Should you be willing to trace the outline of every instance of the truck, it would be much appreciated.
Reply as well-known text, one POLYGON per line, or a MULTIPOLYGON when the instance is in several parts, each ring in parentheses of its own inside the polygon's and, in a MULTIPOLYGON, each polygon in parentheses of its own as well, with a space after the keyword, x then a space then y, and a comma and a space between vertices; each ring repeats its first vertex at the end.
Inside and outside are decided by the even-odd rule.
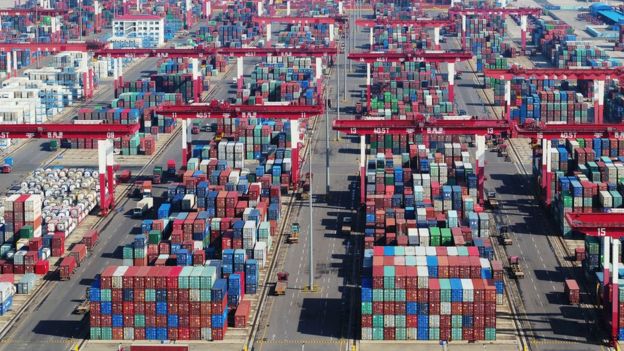
POLYGON ((12 168, 14 163, 13 157, 5 157, 2 165, 0 165, 0 173, 4 173, 7 174, 12 172, 12 168))
POLYGON ((310 184, 311 178, 310 173, 306 173, 302 180, 300 182, 301 188, 300 199, 303 200, 308 200, 309 198, 310 184))
POLYGON ((167 175, 172 177, 176 175, 176 161, 171 159, 167 161, 167 175))
POLYGON ((79 266, 83 262, 87 255, 87 248, 85 244, 79 243, 75 243, 69 254, 71 256, 73 256, 76 262, 77 266, 79 266))
POLYGON ((142 191, 143 181, 139 180, 138 180, 133 183, 133 184, 128 193, 130 197, 135 198, 141 199, 142 197, 142 191))
POLYGON ((565 279, 564 291, 568 298, 570 304, 579 304, 580 302, 580 289, 576 280, 572 279, 565 279))
POLYGON ((126 183, 131 180, 132 174, 131 170, 126 169, 122 171, 117 175, 117 179, 122 183, 126 183))
POLYGON ((146 180, 142 182, 141 191, 142 189, 142 196, 143 198, 150 197, 151 199, 152 195, 152 181, 148 180, 146 180))
POLYGON ((61 280, 69 280, 71 276, 74 272, 76 268, 77 264, 74 257, 70 255, 63 258, 58 268, 60 281, 61 280))
POLYGON ((75 314, 83 315, 89 312, 90 311, 89 294, 90 289, 86 287, 85 297, 75 308, 73 312, 75 314))
POLYGON ((505 246, 512 245, 513 241, 512 242, 511 234, 508 227, 506 226, 501 226, 499 230, 500 237, 499 238, 501 244, 505 246))
POLYGON ((285 295, 286 290, 288 287, 288 279, 289 273, 285 272, 278 272, 277 275, 277 283, 276 283, 274 292, 276 296, 285 295))
POLYGON ((351 233, 352 223, 352 217, 350 216, 345 216, 344 218, 343 216, 342 222, 341 233, 344 235, 348 235, 351 233))
POLYGON ((153 184, 161 184, 162 180, 163 173, 163 169, 162 166, 155 166, 153 169, 153 173, 152 180, 153 184))
POLYGON ((288 236, 287 241, 289 244, 293 244, 298 243, 299 235, 300 228, 299 223, 296 222, 291 225, 291 232, 288 236))
POLYGON ((507 144, 499 144, 498 147, 498 156, 501 157, 505 158, 505 160, 508 160, 509 158, 507 147, 507 144))
POLYGON ((84 235, 81 241, 81 242, 85 244, 85 245, 89 251, 93 250, 93 249, 97 243, 99 238, 99 234, 97 230, 95 229, 91 229, 84 235))
POLYGON ((508 258, 512 277, 516 279, 520 279, 524 278, 524 274, 519 264, 519 260, 520 260, 518 256, 512 256, 508 258))
POLYGON ((48 142, 48 147, 49 151, 53 152, 58 150, 58 141, 57 139, 53 139, 48 142))
POLYGON ((487 204, 491 209, 497 209, 499 206, 496 196, 496 192, 489 192, 486 194, 486 198, 487 204))
POLYGON ((138 202, 133 211, 132 216, 136 218, 140 218, 153 208, 153 198, 151 197, 146 197, 144 198, 138 202))

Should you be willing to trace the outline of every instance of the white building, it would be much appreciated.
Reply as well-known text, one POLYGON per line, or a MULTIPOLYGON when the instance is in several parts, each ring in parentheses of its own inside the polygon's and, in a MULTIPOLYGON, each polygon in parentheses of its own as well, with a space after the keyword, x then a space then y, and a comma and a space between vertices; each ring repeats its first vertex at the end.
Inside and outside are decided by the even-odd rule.
POLYGON ((164 36, 164 18, 153 15, 125 15, 121 16, 117 16, 113 22, 113 37, 118 38, 139 38, 144 39, 144 43, 149 44, 143 46, 159 46, 163 45, 165 41, 164 36))

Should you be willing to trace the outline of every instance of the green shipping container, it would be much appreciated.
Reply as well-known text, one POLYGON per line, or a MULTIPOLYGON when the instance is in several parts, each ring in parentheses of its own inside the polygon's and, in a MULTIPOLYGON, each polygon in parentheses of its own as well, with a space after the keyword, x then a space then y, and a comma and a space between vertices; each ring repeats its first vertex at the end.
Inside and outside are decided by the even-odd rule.
POLYGON ((145 302, 155 302, 156 300, 156 298, 155 289, 145 289, 145 302))

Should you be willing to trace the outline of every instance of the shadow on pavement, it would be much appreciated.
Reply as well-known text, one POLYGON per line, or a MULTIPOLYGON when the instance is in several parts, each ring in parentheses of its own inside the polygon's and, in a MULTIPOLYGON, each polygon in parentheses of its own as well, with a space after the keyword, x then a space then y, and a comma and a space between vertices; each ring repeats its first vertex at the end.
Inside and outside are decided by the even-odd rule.
POLYGON ((345 316, 342 312, 342 299, 304 298, 301 309, 297 331, 302 334, 329 337, 341 337, 342 324, 345 316))
POLYGON ((42 320, 37 324, 33 330, 35 334, 47 335, 51 336, 69 338, 76 338, 80 337, 82 329, 85 323, 81 320, 42 320))

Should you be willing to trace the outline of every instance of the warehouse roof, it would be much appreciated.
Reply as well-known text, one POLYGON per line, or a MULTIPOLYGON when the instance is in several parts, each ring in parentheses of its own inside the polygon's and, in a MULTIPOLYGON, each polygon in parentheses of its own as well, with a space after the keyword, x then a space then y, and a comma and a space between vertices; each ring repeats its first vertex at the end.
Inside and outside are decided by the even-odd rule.
POLYGON ((603 17, 612 24, 617 24, 621 22, 624 22, 624 14, 618 11, 612 10, 602 10, 597 13, 603 17))

